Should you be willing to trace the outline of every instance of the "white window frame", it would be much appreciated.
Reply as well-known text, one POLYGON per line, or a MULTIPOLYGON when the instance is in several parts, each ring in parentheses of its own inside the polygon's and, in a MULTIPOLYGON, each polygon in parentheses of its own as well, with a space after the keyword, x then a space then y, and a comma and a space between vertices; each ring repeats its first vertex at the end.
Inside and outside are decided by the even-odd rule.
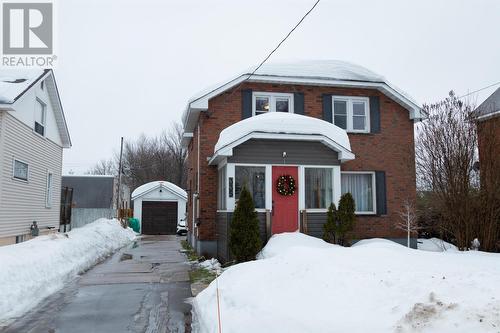
MULTIPOLYGON (((376 211, 377 209, 376 205, 377 201, 376 184, 376 173, 373 171, 341 171, 341 178, 344 173, 345 174, 368 174, 372 175, 372 179, 373 205, 373 211, 355 211, 356 216, 357 215, 376 215, 376 211)), ((341 182, 340 186, 342 186, 342 178, 341 182)), ((342 192, 342 187, 341 189, 341 194, 342 192)))
MULTIPOLYGON (((272 177, 270 165, 264 164, 242 163, 231 163, 232 169, 232 173, 231 177, 233 177, 233 195, 232 208, 231 210, 227 204, 226 206, 229 211, 235 211, 238 199, 236 199, 236 167, 260 167, 265 169, 265 198, 264 202, 265 202, 264 208, 254 208, 258 212, 264 212, 271 207, 270 204, 272 205, 272 197, 270 200, 268 193, 271 193, 269 184, 272 184, 272 177)), ((226 179, 229 179, 229 174, 230 173, 226 172, 226 179)), ((226 204, 228 202, 226 199, 226 204)), ((229 196, 229 193, 226 194, 229 196)))
MULTIPOLYGON (((39 123, 43 128, 43 135, 37 132, 36 131, 36 123, 38 123, 38 122, 35 118, 34 122, 34 126, 33 129, 34 133, 43 137, 45 137, 47 132, 46 124, 47 120, 47 104, 39 98, 36 98, 36 99, 35 103, 39 103, 42 107, 42 119, 43 123, 39 123)), ((36 112, 36 109, 33 111, 36 112)))
POLYGON ((368 97, 346 96, 332 96, 332 118, 331 120, 334 125, 335 123, 335 101, 345 101, 347 105, 347 112, 346 131, 353 133, 370 133, 370 106, 368 97), (365 129, 361 130, 353 129, 353 102, 364 102, 365 106, 365 117, 366 115, 365 129))
POLYGON ((18 159, 14 157, 13 159, 12 166, 12 179, 17 180, 15 181, 28 182, 29 180, 30 172, 30 168, 29 163, 26 162, 22 160, 18 159), (19 162, 27 165, 27 175, 26 179, 20 178, 15 176, 15 166, 16 162, 19 162))
POLYGON ((47 172, 46 183, 46 208, 51 208, 52 206, 53 197, 54 179, 54 174, 52 171, 48 170, 47 172), (49 182, 49 178, 50 180, 50 185, 49 182))
POLYGON ((294 107, 293 109, 294 101, 294 95, 290 93, 286 93, 264 92, 253 92, 252 101, 252 115, 254 116, 260 114, 264 114, 270 112, 276 112, 276 98, 288 98, 289 102, 289 113, 294 113, 294 107), (268 111, 264 113, 256 113, 256 98, 258 97, 264 97, 269 98, 270 108, 269 106, 269 111, 268 111))
MULTIPOLYGON (((324 166, 308 165, 304 165, 300 171, 300 177, 302 182, 303 203, 302 208, 308 212, 324 212, 328 211, 329 205, 326 206, 328 207, 322 208, 306 208, 306 204, 305 199, 306 195, 305 190, 306 186, 305 181, 305 170, 308 169, 330 169, 331 173, 332 182, 331 187, 332 185, 332 192, 331 194, 332 198, 332 202, 336 205, 338 205, 338 202, 335 202, 335 166, 324 166)), ((341 184, 338 185, 341 186, 341 184)))

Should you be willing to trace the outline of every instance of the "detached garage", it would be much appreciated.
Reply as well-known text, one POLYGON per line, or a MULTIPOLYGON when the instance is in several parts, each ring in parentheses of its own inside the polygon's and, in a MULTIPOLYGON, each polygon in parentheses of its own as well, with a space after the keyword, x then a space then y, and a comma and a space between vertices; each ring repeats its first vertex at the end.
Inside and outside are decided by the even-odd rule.
POLYGON ((182 189, 174 184, 164 181, 155 181, 143 185, 134 190, 132 194, 132 198, 134 207, 134 217, 139 220, 141 227, 141 233, 154 235, 161 234, 175 234, 178 222, 185 219, 186 213, 186 209, 187 193, 182 189))

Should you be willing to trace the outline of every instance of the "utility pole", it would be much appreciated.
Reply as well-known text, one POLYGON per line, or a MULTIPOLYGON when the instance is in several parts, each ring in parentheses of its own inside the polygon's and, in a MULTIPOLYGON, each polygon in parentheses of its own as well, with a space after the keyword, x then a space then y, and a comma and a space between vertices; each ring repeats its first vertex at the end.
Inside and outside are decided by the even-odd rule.
POLYGON ((121 186, 121 182, 122 166, 123 146, 123 137, 121 137, 120 154, 119 162, 118 175, 118 181, 117 206, 116 204, 117 210, 117 217, 118 217, 120 206, 121 186))

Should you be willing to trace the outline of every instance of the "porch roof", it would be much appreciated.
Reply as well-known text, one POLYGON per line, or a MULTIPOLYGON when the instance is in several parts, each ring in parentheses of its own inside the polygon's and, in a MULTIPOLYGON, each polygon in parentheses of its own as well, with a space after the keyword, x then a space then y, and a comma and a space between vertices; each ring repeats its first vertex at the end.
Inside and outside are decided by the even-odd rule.
POLYGON ((349 139, 346 131, 338 127, 331 123, 319 119, 301 115, 287 113, 269 112, 269 113, 245 119, 234 124, 224 129, 220 134, 214 149, 214 155, 209 159, 209 164, 214 165, 219 163, 222 159, 233 155, 233 148, 251 139, 267 139, 284 140, 307 141, 315 141, 320 142, 338 153, 339 160, 343 162, 354 159, 355 155, 352 153, 349 139))

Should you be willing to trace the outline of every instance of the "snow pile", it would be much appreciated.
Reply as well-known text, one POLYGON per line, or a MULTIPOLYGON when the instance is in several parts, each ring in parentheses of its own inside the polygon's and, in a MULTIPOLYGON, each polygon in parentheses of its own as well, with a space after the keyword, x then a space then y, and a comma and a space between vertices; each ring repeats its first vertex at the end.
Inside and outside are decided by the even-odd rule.
POLYGON ((124 229, 117 220, 100 219, 92 223, 64 234, 56 234, 43 236, 18 244, 0 247, 0 261, 1 265, 0 274, 0 325, 7 323, 7 320, 21 315, 46 297, 63 287, 64 283, 75 277, 79 273, 88 269, 96 263, 120 248, 130 243, 136 237, 134 232, 130 229, 124 229))
MULTIPOLYGON (((298 233, 290 233, 272 237, 258 260, 233 266, 225 270, 218 280, 220 298, 222 331, 227 332, 387 332, 498 332, 500 324, 500 255, 478 252, 451 252, 437 253, 414 250, 400 245, 378 240, 365 242, 349 248, 331 245, 298 233)), ((217 305, 215 281, 210 286, 199 294, 193 302, 199 332, 217 332, 217 305)))
POLYGON ((268 112, 264 114, 242 120, 226 128, 220 133, 219 138, 214 148, 215 156, 221 150, 238 140, 252 133, 288 134, 303 135, 316 135, 324 137, 334 142, 340 147, 336 148, 352 156, 350 142, 346 131, 329 122, 316 118, 295 114, 279 112, 268 112))
POLYGON ((198 267, 206 269, 212 272, 217 274, 221 274, 222 273, 222 269, 221 265, 217 259, 213 258, 197 263, 198 267))
POLYGON ((417 247, 420 250, 435 252, 454 251, 458 251, 457 247, 454 245, 438 238, 432 238, 428 239, 418 239, 417 247))

